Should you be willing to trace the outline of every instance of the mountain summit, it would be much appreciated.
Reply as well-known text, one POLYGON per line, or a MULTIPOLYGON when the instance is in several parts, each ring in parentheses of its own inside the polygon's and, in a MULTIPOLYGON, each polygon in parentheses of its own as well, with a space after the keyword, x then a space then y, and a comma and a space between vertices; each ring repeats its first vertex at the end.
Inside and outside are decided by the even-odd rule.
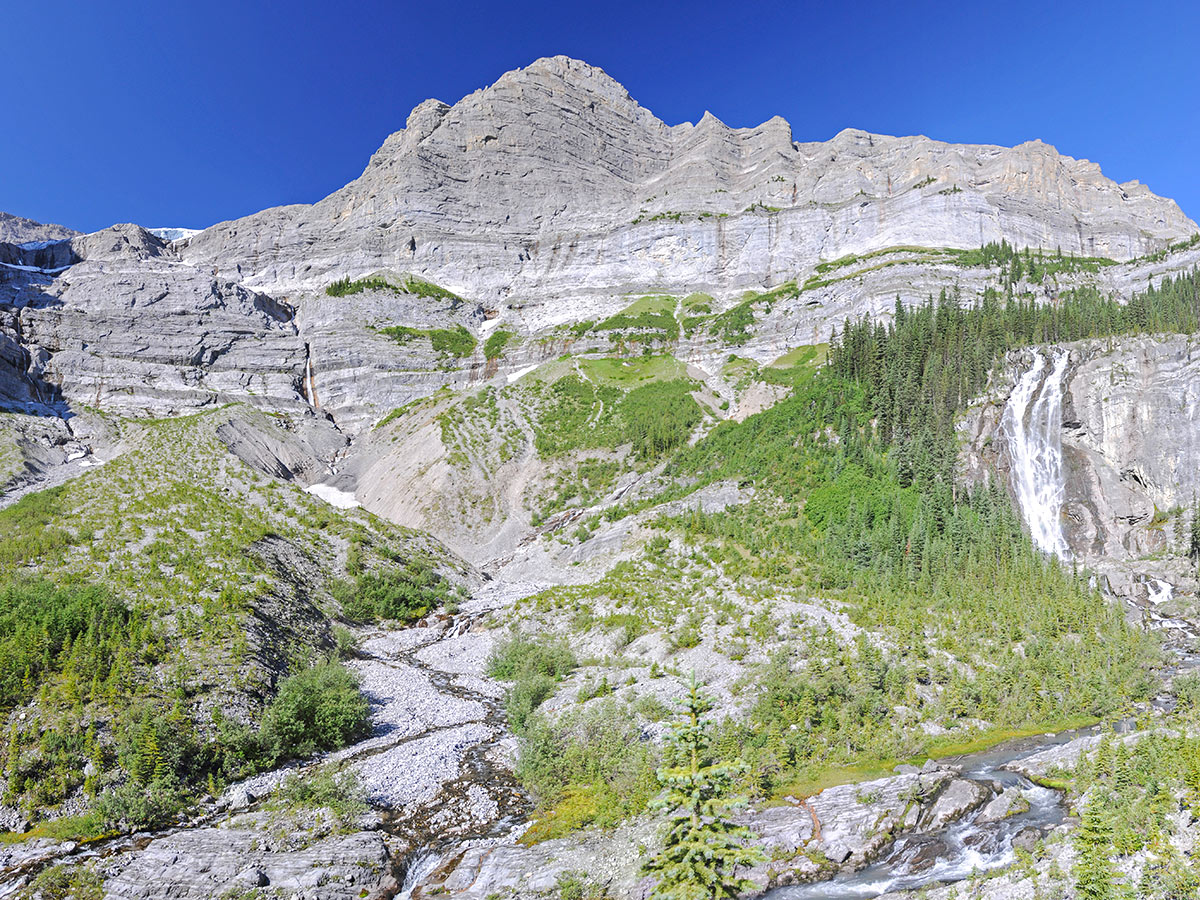
POLYGON ((697 124, 667 125, 636 102, 622 86, 599 68, 561 56, 541 59, 448 106, 433 99, 416 106, 403 129, 389 136, 358 179, 314 205, 281 207, 214 226, 192 240, 183 255, 190 262, 238 270, 260 289, 290 291, 319 286, 333 277, 385 268, 409 270, 492 303, 536 304, 566 297, 604 298, 639 290, 696 288, 733 291, 785 280, 818 261, 905 243, 963 248, 1006 238, 1015 244, 1120 260, 1148 254, 1197 230, 1176 204, 1133 182, 1119 186, 1091 162, 1065 156, 1038 140, 1011 147, 948 144, 923 137, 888 137, 849 128, 825 142, 796 142, 789 124, 778 116, 754 128, 730 128, 708 112, 697 124))

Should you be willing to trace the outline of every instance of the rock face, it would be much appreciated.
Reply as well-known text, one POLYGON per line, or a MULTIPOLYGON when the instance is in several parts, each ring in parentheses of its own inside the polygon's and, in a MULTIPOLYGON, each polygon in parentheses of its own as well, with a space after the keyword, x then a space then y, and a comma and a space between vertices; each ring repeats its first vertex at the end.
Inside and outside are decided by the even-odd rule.
POLYGON ((122 855, 110 868, 103 869, 105 897, 123 900, 150 900, 161 896, 185 900, 203 900, 228 894, 241 896, 257 888, 276 891, 307 900, 338 900, 365 897, 381 897, 391 884, 388 851, 379 831, 327 836, 306 846, 290 846, 293 840, 278 841, 262 822, 254 821, 241 828, 231 827, 194 829, 155 840, 139 853, 122 855))
POLYGON ((46 224, 0 211, 0 242, 15 244, 34 242, 65 240, 77 236, 79 232, 58 224, 46 224))
POLYGON ((386 139, 360 178, 314 205, 281 207, 217 225, 181 244, 185 261, 227 272, 237 268, 253 287, 277 293, 311 289, 340 276, 387 268, 414 271, 485 303, 521 306, 539 325, 571 318, 563 298, 616 298, 634 291, 728 291, 783 282, 816 261, 903 244, 970 247, 1005 237, 1015 244, 1125 259, 1152 252, 1197 230, 1175 205, 1135 182, 1117 185, 1090 162, 1066 157, 1037 140, 1011 148, 947 144, 920 137, 888 137, 847 129, 828 142, 795 143, 789 124, 777 117, 755 128, 731 129, 708 113, 698 124, 666 125, 601 70, 567 57, 553 57, 507 74, 451 107, 432 99, 414 109, 405 128, 386 139))
MULTIPOLYGON (((756 325, 740 352, 761 364, 802 344, 823 341, 847 314, 886 314, 899 294, 907 304, 958 284, 969 296, 987 280, 986 272, 959 267, 946 254, 874 257, 827 272, 814 270, 817 262, 899 246, 974 247, 990 239, 1129 260, 1197 232, 1174 204, 1135 184, 1116 185, 1092 163, 1071 159, 1036 141, 1010 149, 845 131, 824 143, 795 143, 788 124, 778 117, 752 129, 730 129, 708 114, 697 124, 668 125, 643 108, 604 71, 557 56, 507 74, 453 106, 428 100, 379 148, 360 178, 316 204, 272 209, 169 242, 133 224, 115 227, 41 246, 0 241, 0 403, 5 409, 59 414, 86 405, 122 415, 170 415, 239 399, 279 412, 311 411, 355 435, 414 399, 537 364, 564 352, 564 336, 546 328, 614 312, 640 292, 710 292, 715 313, 739 301, 741 291, 798 279, 805 289, 755 311, 756 325), (417 274, 465 297, 385 289, 329 298, 323 289, 337 277, 417 274), (394 340, 385 333, 393 326, 422 330, 465 328, 479 342, 474 351, 451 359, 425 338, 394 340), (498 323, 529 338, 502 361, 485 358, 481 343, 498 323)), ((1109 267, 1089 276, 1100 288, 1127 294, 1186 258, 1109 267)), ((709 373, 718 372, 730 348, 693 335, 671 351, 709 373)), ((35 234, 9 217, 11 238, 35 234)))

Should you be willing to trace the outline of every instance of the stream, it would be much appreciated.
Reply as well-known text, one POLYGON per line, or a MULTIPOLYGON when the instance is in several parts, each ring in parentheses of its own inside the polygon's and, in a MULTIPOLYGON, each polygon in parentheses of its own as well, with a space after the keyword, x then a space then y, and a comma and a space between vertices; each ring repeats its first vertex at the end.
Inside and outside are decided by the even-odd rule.
POLYGON ((962 778, 1007 788, 1020 787, 1030 809, 996 822, 979 822, 982 808, 937 831, 919 832, 900 837, 879 859, 857 872, 842 874, 828 881, 781 887, 767 892, 763 897, 775 900, 848 900, 873 897, 893 891, 914 890, 931 884, 961 881, 976 872, 1005 868, 1016 860, 1013 839, 1030 828, 1044 834, 1067 818, 1061 793, 1038 785, 1003 767, 1038 752, 1096 732, 1094 728, 1021 739, 985 751, 941 760, 962 767, 962 778))

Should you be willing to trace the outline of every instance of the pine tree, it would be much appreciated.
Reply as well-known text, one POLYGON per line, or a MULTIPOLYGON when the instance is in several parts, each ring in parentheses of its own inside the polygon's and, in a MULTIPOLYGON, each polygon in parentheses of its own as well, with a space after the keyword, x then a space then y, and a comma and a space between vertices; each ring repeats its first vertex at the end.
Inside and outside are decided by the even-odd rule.
POLYGON ((1077 857, 1072 873, 1075 879, 1076 895, 1082 900, 1115 900, 1118 896, 1116 870, 1110 857, 1115 836, 1108 798, 1093 797, 1088 803, 1074 841, 1077 857))
POLYGON ((1188 556, 1195 561, 1200 562, 1200 504, 1195 497, 1193 497, 1189 535, 1188 556))
POLYGON ((712 700, 701 692, 700 686, 693 674, 687 696, 682 702, 682 717, 668 736, 669 762, 656 772, 664 793, 654 802, 654 808, 673 811, 662 851, 644 865, 646 873, 659 876, 652 897, 658 900, 711 900, 734 897, 753 886, 736 875, 737 866, 754 864, 764 858, 759 848, 745 845, 752 832, 727 820, 726 815, 744 801, 733 795, 733 783, 746 769, 741 760, 722 762, 711 758, 711 725, 704 717, 712 708, 712 700))

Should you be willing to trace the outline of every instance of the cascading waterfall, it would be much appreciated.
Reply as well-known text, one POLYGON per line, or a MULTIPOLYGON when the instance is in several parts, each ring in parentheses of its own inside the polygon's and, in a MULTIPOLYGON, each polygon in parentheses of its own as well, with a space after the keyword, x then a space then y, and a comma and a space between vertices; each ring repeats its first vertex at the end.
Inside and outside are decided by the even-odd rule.
POLYGON ((1061 438, 1063 381, 1070 355, 1064 351, 1055 354, 1048 374, 1046 357, 1035 349, 1033 366, 1021 376, 1013 390, 1002 417, 1001 426, 1007 440, 1012 464, 1012 480, 1020 508, 1036 547, 1063 560, 1069 559, 1070 551, 1061 527, 1061 512, 1065 490, 1062 461, 1061 438))
POLYGON ((1148 601, 1153 605, 1157 606, 1170 601, 1173 597, 1174 587, 1171 583, 1162 580, 1156 579, 1148 583, 1148 601))

